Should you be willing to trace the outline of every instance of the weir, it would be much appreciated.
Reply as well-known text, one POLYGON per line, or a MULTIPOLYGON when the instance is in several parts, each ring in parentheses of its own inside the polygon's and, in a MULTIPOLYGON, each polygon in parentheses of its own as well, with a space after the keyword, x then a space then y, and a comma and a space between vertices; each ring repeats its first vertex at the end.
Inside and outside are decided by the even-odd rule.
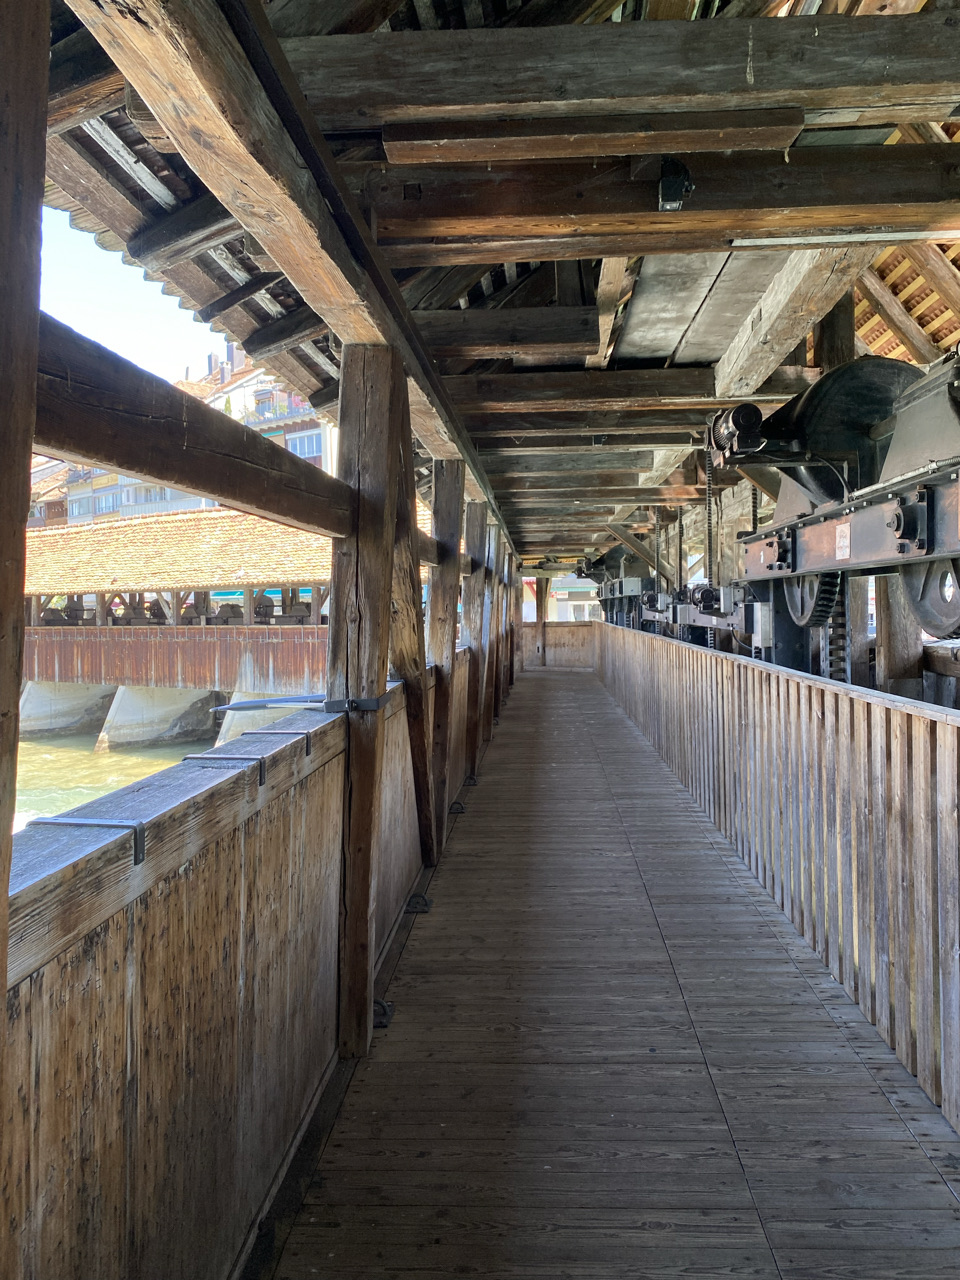
POLYGON ((955 708, 960 631, 960 25, 948 6, 661 0, 337 0, 0 0, 0 422, 0 990, 0 1275, 6 1280, 326 1280, 746 1277, 774 1280, 947 1280, 960 1258, 960 712, 955 708), (336 475, 314 465, 278 421, 159 379, 38 310, 43 202, 148 274, 338 432, 336 475), (12 832, 18 735, 100 719, 104 746, 159 736, 183 742, 181 762, 112 794, 12 832), (121 521, 101 482, 191 493, 211 508, 121 521), (91 511, 32 487, 32 451, 88 469, 91 511), (213 700, 234 699, 212 751, 189 747, 211 728, 213 700), (248 694, 299 702, 244 712, 248 694))

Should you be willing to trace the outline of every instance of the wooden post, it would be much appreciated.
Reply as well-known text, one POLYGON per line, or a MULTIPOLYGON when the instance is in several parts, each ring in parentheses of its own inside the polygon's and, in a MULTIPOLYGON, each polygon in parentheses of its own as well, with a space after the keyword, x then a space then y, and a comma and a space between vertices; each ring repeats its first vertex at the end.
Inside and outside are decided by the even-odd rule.
POLYGON ((252 587, 244 588, 243 595, 243 623, 247 626, 252 626, 255 622, 255 604, 256 592, 252 587))
MULTIPOLYGON (((7 992, 8 898, 11 862, 24 636, 25 535, 30 499, 30 463, 36 408, 41 207, 43 197, 50 29, 48 3, 5 0, 0 4, 0 275, 5 303, 0 311, 0 420, 3 436, 3 465, 0 469, 0 991, 7 992)), ((6 1033, 0 1041, 0 1098, 5 1096, 2 1090, 6 1033)), ((15 1265, 4 1266, 5 1246, 0 1246, 0 1273, 11 1274, 15 1265)), ((3 1151, 3 1112, 0 1108, 0 1147, 3 1151)))
POLYGON ((492 738, 495 713, 497 662, 499 638, 499 591, 504 548, 499 526, 491 524, 488 528, 487 547, 487 568, 485 579, 483 632, 484 676, 482 711, 482 740, 488 743, 492 738))
POLYGON ((478 771, 481 742, 481 719, 483 676, 483 613, 486 566, 487 504, 480 502, 467 502, 465 513, 465 551, 473 565, 470 575, 464 580, 462 643, 469 649, 470 657, 467 709, 466 750, 466 768, 468 777, 475 777, 478 771))
POLYGON ((539 665, 546 666, 546 620, 550 579, 543 577, 536 577, 536 609, 537 639, 539 654, 539 665))
MULTIPOLYGON (((339 477, 355 488, 354 532, 334 544, 331 590, 327 693, 332 700, 380 698, 386 687, 400 436, 406 393, 400 359, 392 348, 350 344, 343 347, 339 399, 339 477)), ((341 903, 339 1044, 341 1057, 363 1056, 372 1036, 373 981, 375 956, 376 842, 379 825, 384 713, 382 709, 348 711, 341 903)))
POLYGON ((506 604, 508 621, 507 626, 507 649, 506 682, 508 688, 513 686, 515 681, 516 643, 517 639, 516 624, 516 592, 515 587, 517 575, 516 568, 516 557, 512 552, 508 557, 508 569, 506 587, 506 604))
POLYGON ((441 562, 431 573, 428 601, 428 661, 436 667, 433 716, 432 767, 435 809, 436 851, 441 853, 446 836, 447 814, 451 791, 460 787, 463 778, 449 778, 448 767, 451 754, 452 704, 457 642, 457 607, 460 582, 460 545, 463 514, 464 467, 461 461, 435 460, 433 467, 433 534, 440 550, 441 562))
POLYGON ((514 670, 512 678, 515 678, 516 672, 524 670, 523 642, 523 583, 522 572, 518 566, 514 586, 514 670))
POLYGON ((432 741, 426 682, 426 660, 423 619, 413 451, 408 404, 404 395, 400 428, 398 489, 392 585, 389 656, 390 666, 396 677, 404 682, 406 712, 422 859, 426 866, 436 866, 439 850, 436 840, 431 750, 432 741))
POLYGON ((853 289, 848 289, 833 307, 814 327, 814 364, 826 372, 854 360, 856 356, 855 303, 853 289))
POLYGON ((875 580, 877 642, 877 688, 882 691, 918 699, 922 698, 923 658, 923 645, 920 626, 914 618, 907 605, 899 578, 895 575, 878 575, 875 580))
POLYGON ((846 620, 848 639, 850 650, 850 679, 852 684, 864 687, 870 687, 870 639, 868 635, 868 577, 846 576, 846 620))

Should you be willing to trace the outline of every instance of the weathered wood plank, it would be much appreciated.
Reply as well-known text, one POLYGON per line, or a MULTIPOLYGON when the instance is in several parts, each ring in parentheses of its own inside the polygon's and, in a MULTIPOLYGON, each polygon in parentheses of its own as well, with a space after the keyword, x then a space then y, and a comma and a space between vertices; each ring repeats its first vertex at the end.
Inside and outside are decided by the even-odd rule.
MULTIPOLYGON (((3 423, 4 464, 0 471, 0 752, 0 990, 6 990, 8 939, 8 897, 12 850, 11 841, 16 795, 16 768, 25 617, 23 606, 26 525, 30 496, 30 462, 35 420, 40 272, 40 226, 44 171, 44 148, 49 42, 49 7, 43 2, 29 5, 5 4, 0 11, 0 148, 0 274, 4 287, 4 306, 0 315, 0 417, 3 423)), ((0 1092, 6 1076, 6 1039, 0 1036, 0 1092)), ((5 1108, 0 1107, 0 1142, 6 1151, 5 1108)), ((6 1231, 0 1234, 0 1267, 9 1244, 6 1231)))
POLYGON ((470 666, 468 680, 466 735, 466 767, 468 776, 477 776, 482 740, 481 722, 482 714, 483 683, 485 668, 483 642, 484 601, 486 570, 487 510, 484 503, 468 502, 465 509, 464 532, 465 553, 473 565, 471 573, 463 580, 462 644, 470 651, 470 666))
POLYGON ((636 116, 584 116, 577 119, 544 117, 493 121, 451 119, 383 125, 383 146, 390 164, 474 163, 478 162, 696 152, 718 150, 787 149, 796 138, 804 122, 804 112, 794 107, 761 111, 737 111, 636 116))
POLYGON ((314 532, 340 537, 350 528, 351 496, 347 485, 191 396, 43 314, 40 325, 40 349, 37 388, 37 446, 57 456, 139 476, 222 501, 231 506, 314 532))
POLYGON ((458 461, 437 461, 433 468, 433 526, 441 553, 439 565, 431 573, 428 595, 428 661, 436 667, 432 735, 432 763, 435 804, 435 839, 437 854, 442 852, 446 831, 448 806, 463 782, 452 767, 452 761, 463 757, 453 749, 454 714, 453 707, 457 641, 457 612, 460 583, 460 545, 463 520, 463 466, 458 461))
MULTIPOLYGON (((386 689, 390 603, 398 484, 399 450, 405 399, 400 358, 391 347, 345 346, 340 387, 338 477, 356 491, 352 534, 336 543, 331 580, 327 693, 333 699, 379 699, 386 689)), ((348 710, 347 783, 344 818, 344 873, 341 930, 340 1017, 339 1040, 341 1057, 364 1056, 372 1035, 374 962, 375 958, 376 851, 374 845, 380 818, 380 772, 383 749, 383 710, 348 710)))
POLYGON ((836 120, 838 110, 850 124, 909 119, 945 119, 958 101, 955 68, 960 55, 960 38, 947 12, 887 17, 822 16, 793 18, 789 23, 627 23, 533 29, 408 32, 346 37, 325 44, 322 38, 284 41, 284 50, 324 130, 368 130, 388 122, 515 116, 584 116, 628 112, 741 110, 771 107, 803 107, 807 123, 836 120))
POLYGON ((406 715, 422 860, 426 866, 435 866, 440 851, 436 843, 432 757, 432 727, 427 688, 427 667, 422 606, 422 588, 418 556, 417 497, 408 409, 403 395, 399 433, 399 476, 392 578, 392 594, 389 629, 389 665, 396 678, 404 682, 406 693, 406 715))
MULTIPOLYGON (((900 300, 871 267, 866 267, 857 278, 857 288, 900 341, 917 363, 931 363, 943 354, 938 346, 927 335, 900 300)), ((910 149, 904 148, 906 154, 910 149)))
POLYGON ((466 310, 416 311, 415 319, 426 343, 436 357, 469 359, 526 357, 546 364, 571 358, 585 357, 596 349, 599 338, 597 310, 591 307, 558 307, 544 307, 492 309, 470 308, 466 310))

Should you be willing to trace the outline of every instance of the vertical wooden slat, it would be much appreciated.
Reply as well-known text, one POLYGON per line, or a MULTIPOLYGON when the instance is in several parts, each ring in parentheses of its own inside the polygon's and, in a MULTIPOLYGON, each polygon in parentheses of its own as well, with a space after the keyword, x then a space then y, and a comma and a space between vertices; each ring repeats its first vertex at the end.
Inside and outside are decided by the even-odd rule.
POLYGON ((958 729, 954 724, 939 723, 937 727, 937 853, 939 962, 941 1038, 941 1103, 945 1116, 955 1128, 960 1127, 960 866, 958 817, 958 729))
POLYGON ((871 788, 871 776, 870 705, 856 697, 853 702, 853 756, 852 803, 854 811, 856 923, 857 937, 857 1000, 864 1014, 872 1022, 876 1022, 876 952, 874 910, 873 867, 871 841, 871 814, 874 801, 871 788))
POLYGON ((912 883, 909 851, 912 843, 912 823, 909 716, 899 709, 890 711, 890 773, 888 851, 891 935, 891 960, 893 972, 894 1044, 898 1057, 910 1071, 916 1072, 916 1037, 912 941, 912 883))
POLYGON ((907 873, 913 888, 912 948, 913 958, 912 974, 915 992, 916 1070, 920 1084, 934 1101, 940 1101, 940 1038, 938 882, 937 878, 938 862, 936 818, 936 789, 934 725, 920 714, 911 717, 911 762, 912 840, 908 850, 907 873))
POLYGON ((872 705, 871 710, 871 784, 872 800, 871 823, 871 848, 875 945, 876 1026, 888 1044, 893 1045, 893 1021, 891 961, 889 869, 887 847, 888 842, 890 771, 890 736, 889 713, 884 706, 872 705))
MULTIPOLYGON (((407 390, 401 360, 392 347, 347 345, 343 348, 339 414, 339 476, 357 490, 353 535, 336 541, 332 570, 327 691, 333 700, 378 698, 385 693, 400 441, 407 390)), ((375 956, 376 851, 374 845, 379 826, 381 764, 383 748, 383 710, 348 711, 348 734, 341 934, 340 1010, 340 1053, 346 1058, 365 1054, 372 1034, 373 969, 375 956)))
POLYGON ((840 953, 839 944, 840 924, 838 870, 838 769, 839 765, 837 749, 838 719, 837 694, 826 690, 823 694, 823 751, 824 861, 824 934, 822 955, 836 981, 840 979, 840 953))
POLYGON ((428 601, 428 661, 436 667, 432 732, 432 769, 434 790, 435 846, 438 853, 442 852, 445 837, 450 796, 459 790, 464 779, 450 776, 450 762, 453 757, 451 737, 453 723, 452 706, 457 640, 457 609, 460 581, 460 544, 463 515, 464 463, 454 460, 435 460, 433 466, 433 534, 440 550, 440 564, 431 571, 428 601))
POLYGON ((857 984, 856 947, 856 861, 853 740, 852 714, 853 700, 845 694, 839 694, 838 699, 837 791, 838 877, 839 964, 841 979, 850 997, 855 999, 857 984))
POLYGON ((497 703, 497 666, 500 649, 500 593, 505 545, 499 526, 490 526, 488 540, 488 553, 484 608, 485 668, 482 722, 482 735, 486 743, 492 739, 497 703))
POLYGON ((799 777, 802 800, 800 808, 801 814, 801 890, 803 935, 809 946, 814 947, 816 942, 816 931, 814 897, 815 805, 811 801, 815 780, 813 766, 812 745, 813 735, 813 689, 805 684, 800 687, 800 762, 799 777))
POLYGON ((470 654, 468 685, 466 731, 466 771, 468 777, 475 777, 478 769, 482 737, 481 722, 483 678, 483 618, 486 566, 487 504, 480 502, 467 502, 465 511, 464 530, 465 551, 472 563, 472 570, 464 582, 463 597, 462 642, 470 654))
MULTIPOLYGON (((826 890, 824 877, 825 865, 825 814, 824 810, 826 787, 824 771, 824 691, 818 687, 811 687, 811 788, 809 801, 812 812, 812 843, 811 854, 815 949, 822 960, 826 961, 826 890)), ((830 778, 830 792, 833 796, 832 778, 830 778)))
MULTIPOLYGON (((9 887, 15 802, 19 705, 23 659, 25 531, 30 499, 30 459, 36 408, 41 205, 43 194, 50 28, 48 3, 5 3, 0 11, 0 276, 4 300, 0 313, 0 431, 3 441, 3 464, 0 468, 0 983, 6 992, 9 887)), ((0 1038, 0 1098, 4 1073, 4 1036, 0 1038)), ((0 1273, 11 1274, 3 1259, 4 1245, 0 1243, 0 1273)), ((0 1106, 0 1151, 3 1147, 3 1110, 0 1106)))

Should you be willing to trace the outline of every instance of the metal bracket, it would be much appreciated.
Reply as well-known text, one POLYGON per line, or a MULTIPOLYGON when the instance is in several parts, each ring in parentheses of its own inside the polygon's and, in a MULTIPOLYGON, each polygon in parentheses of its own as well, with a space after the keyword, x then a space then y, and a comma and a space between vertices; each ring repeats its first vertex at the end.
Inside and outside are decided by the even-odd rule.
POLYGON ((384 1029, 388 1028, 394 1015, 395 1007, 394 1003, 379 999, 374 999, 373 1004, 373 1025, 374 1029, 384 1029))
POLYGON ((117 819, 85 818, 60 816, 54 817, 37 818, 30 821, 26 826, 47 825, 82 826, 122 829, 133 835, 133 860, 135 866, 145 861, 145 823, 138 821, 129 821, 117 819))
POLYGON ((327 695, 322 694, 311 694, 268 697, 221 705, 214 708, 216 712, 231 712, 268 710, 299 709, 323 710, 327 695))
POLYGON ((325 701, 323 705, 324 709, 328 714, 344 712, 369 711, 375 711, 384 707, 392 694, 391 688, 377 698, 330 700, 325 701))
POLYGON ((299 737, 303 738, 305 745, 305 756, 309 757, 311 753, 311 739, 312 731, 308 730, 292 729, 287 730, 270 728, 245 731, 238 736, 268 735, 277 736, 299 737))
POLYGON ((264 786, 266 774, 266 761, 264 756, 257 757, 198 754, 190 754, 182 758, 182 762, 188 761, 204 765, 216 767, 230 767, 236 764, 242 764, 248 766, 255 763, 259 765, 258 786, 264 786))
POLYGON ((405 908, 405 914, 425 914, 429 912, 433 904, 433 900, 428 898, 422 893, 414 893, 409 899, 405 908))
POLYGON ((456 800, 451 804, 448 812, 451 814, 462 814, 466 812, 463 802, 456 800))

